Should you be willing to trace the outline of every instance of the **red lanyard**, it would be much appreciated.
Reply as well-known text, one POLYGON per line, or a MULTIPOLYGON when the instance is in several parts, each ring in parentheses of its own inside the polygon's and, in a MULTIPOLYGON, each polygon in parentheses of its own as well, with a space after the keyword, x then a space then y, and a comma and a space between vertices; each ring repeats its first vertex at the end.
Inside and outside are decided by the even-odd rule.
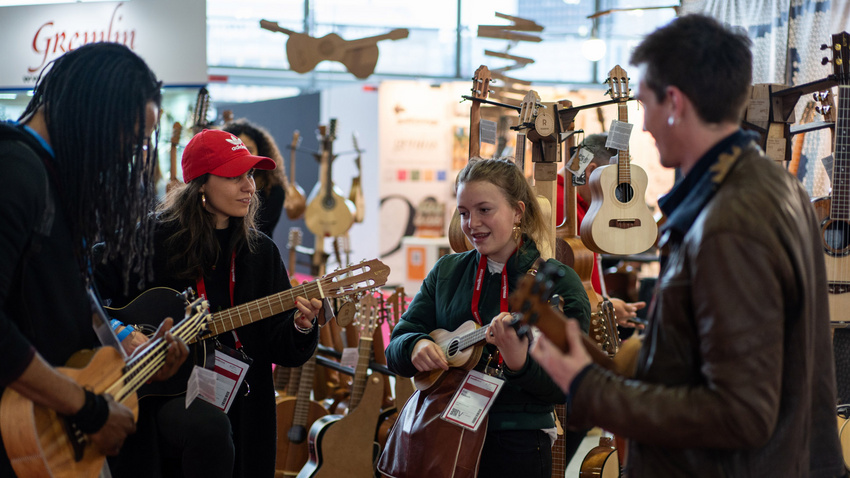
MULTIPOLYGON (((487 257, 482 255, 480 258, 475 279, 471 308, 473 317, 479 325, 484 325, 478 310, 485 271, 487 270, 488 265, 488 261, 487 257)), ((501 277, 500 312, 509 312, 508 289, 507 262, 502 269, 501 277)))
MULTIPOLYGON (((229 284, 230 304, 231 308, 234 304, 235 276, 235 251, 231 255, 230 273, 229 284)), ((199 295, 204 299, 208 299, 205 287, 205 283, 202 273, 197 280, 196 283, 199 295)), ((241 349, 242 345, 234 329, 233 332, 236 349, 241 349)))

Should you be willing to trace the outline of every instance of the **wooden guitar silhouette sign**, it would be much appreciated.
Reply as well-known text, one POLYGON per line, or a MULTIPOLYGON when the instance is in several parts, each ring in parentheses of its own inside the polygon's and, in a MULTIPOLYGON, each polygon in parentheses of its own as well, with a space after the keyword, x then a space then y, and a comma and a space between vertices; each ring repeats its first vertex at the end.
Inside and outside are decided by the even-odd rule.
MULTIPOLYGON (((639 166, 630 164, 628 145, 618 153, 618 165, 601 166, 594 170, 589 179, 592 197, 591 205, 581 225, 580 234, 582 240, 588 248, 596 252, 623 255, 641 253, 653 246, 657 236, 657 225, 644 199, 647 183, 647 173, 639 166)), ((619 121, 627 124, 629 91, 627 72, 616 65, 609 73, 610 96, 618 102, 619 121)))
POLYGON ((320 126, 322 149, 320 160, 320 181, 314 188, 309 197, 305 220, 306 227, 319 238, 327 236, 334 237, 345 234, 354 223, 355 206, 351 201, 343 196, 332 180, 332 164, 335 158, 332 150, 335 137, 336 125, 336 119, 330 119, 330 127, 326 130, 324 126, 320 126))
POLYGON ((407 38, 409 34, 408 29, 395 29, 385 34, 353 40, 346 41, 333 32, 321 38, 315 38, 303 33, 296 32, 279 26, 277 22, 261 20, 260 24, 261 28, 274 32, 286 33, 289 37, 286 46, 287 57, 292 70, 302 74, 313 70, 318 63, 325 60, 341 62, 356 78, 365 79, 373 73, 378 59, 379 53, 377 42, 383 40, 397 40, 407 38))

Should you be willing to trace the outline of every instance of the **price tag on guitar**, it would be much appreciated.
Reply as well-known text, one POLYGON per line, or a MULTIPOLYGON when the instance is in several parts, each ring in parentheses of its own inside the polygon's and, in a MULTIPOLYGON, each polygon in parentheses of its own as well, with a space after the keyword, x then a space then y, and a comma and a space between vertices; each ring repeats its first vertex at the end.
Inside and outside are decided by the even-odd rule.
POLYGON ((467 375, 455 394, 441 418, 456 425, 475 431, 479 428, 502 387, 504 380, 472 370, 467 375))

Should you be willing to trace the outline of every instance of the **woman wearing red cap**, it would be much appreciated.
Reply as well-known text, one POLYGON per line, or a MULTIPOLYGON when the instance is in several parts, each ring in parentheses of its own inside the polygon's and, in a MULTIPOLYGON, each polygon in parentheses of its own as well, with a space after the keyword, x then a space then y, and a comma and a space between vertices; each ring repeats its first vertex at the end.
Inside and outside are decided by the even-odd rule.
MULTIPOLYGON (((190 286, 208 299, 214 312, 290 289, 289 279, 274 241, 254 229, 258 205, 253 169, 271 170, 276 166, 272 159, 251 155, 238 136, 219 130, 203 130, 189 142, 181 159, 185 185, 171 190, 155 216, 155 236, 152 285, 183 290, 190 286)), ((317 344, 318 330, 314 323, 322 302, 298 297, 297 309, 244 326, 215 337, 216 347, 223 345, 251 363, 227 415, 211 404, 197 399, 186 409, 184 397, 145 397, 140 402, 139 433, 132 437, 134 446, 127 446, 113 465, 113 476, 170 476, 182 468, 182 476, 227 477, 273 477, 276 441, 274 393, 271 370, 272 362, 289 367, 300 366, 311 356, 317 344)), ((114 271, 102 266, 99 277, 102 294, 119 307, 127 303, 140 291, 123 292, 112 277, 114 271)))

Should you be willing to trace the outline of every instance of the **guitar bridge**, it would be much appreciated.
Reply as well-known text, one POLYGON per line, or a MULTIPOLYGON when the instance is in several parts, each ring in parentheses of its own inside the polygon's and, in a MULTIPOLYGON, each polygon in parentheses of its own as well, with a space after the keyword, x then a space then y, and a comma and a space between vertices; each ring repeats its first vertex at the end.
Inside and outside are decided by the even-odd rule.
POLYGON ((850 292, 850 283, 840 282, 828 282, 828 292, 831 294, 841 294, 845 293, 850 292))
POLYGON ((72 448, 75 462, 79 462, 83 459, 84 449, 87 444, 88 440, 85 434, 81 431, 73 424, 68 420, 64 418, 63 423, 72 448))
POLYGON ((613 227, 623 229, 628 229, 634 227, 640 227, 641 223, 640 219, 611 219, 609 222, 609 227, 613 227))

